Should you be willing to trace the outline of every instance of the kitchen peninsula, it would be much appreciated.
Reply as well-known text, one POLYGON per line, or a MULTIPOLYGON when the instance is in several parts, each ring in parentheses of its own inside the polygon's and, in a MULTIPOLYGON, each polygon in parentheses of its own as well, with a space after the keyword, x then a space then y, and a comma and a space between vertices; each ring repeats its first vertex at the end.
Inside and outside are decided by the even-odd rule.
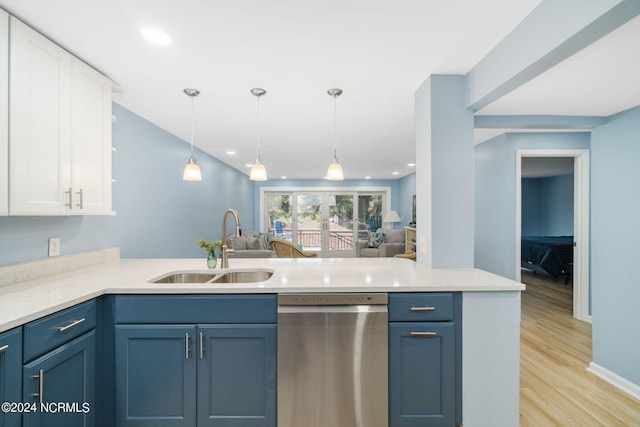
MULTIPOLYGON (((10 330, 27 330, 27 326, 42 318, 48 319, 61 311, 83 307, 83 303, 106 298, 124 298, 129 295, 144 296, 173 296, 166 301, 188 296, 212 296, 273 295, 295 293, 387 293, 391 295, 452 295, 460 301, 459 326, 460 336, 456 340, 460 362, 462 419, 465 427, 487 425, 502 426, 517 425, 519 417, 519 348, 520 292, 525 289, 523 285, 477 269, 432 269, 420 264, 397 258, 374 259, 348 258, 288 259, 230 259, 230 271, 262 270, 274 273, 268 280, 251 283, 150 283, 154 279, 172 272, 206 272, 222 274, 226 270, 206 270, 206 259, 119 259, 116 254, 110 262, 15 283, 10 279, 17 276, 14 267, 0 268, 0 336, 10 330)), ((98 335, 97 347, 107 354, 113 354, 113 334, 98 335)), ((103 318, 94 314, 94 322, 100 323, 103 318)), ((102 425, 99 419, 95 425, 102 425)))

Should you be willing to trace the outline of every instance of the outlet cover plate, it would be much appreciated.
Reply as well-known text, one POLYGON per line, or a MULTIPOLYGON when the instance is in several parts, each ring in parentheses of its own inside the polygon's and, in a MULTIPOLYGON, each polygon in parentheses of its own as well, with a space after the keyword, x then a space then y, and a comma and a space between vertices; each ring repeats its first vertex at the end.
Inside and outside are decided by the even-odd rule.
POLYGON ((51 237, 53 238, 49 238, 48 256, 51 257, 59 256, 60 254, 60 238, 55 238, 51 237))

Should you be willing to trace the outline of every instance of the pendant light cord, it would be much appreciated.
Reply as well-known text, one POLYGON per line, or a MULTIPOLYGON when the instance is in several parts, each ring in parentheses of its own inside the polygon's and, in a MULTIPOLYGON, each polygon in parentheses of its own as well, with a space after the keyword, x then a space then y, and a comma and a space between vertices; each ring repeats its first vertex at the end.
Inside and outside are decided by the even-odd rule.
POLYGON ((260 161, 260 135, 261 131, 260 114, 260 97, 262 96, 257 96, 257 161, 260 161))
POLYGON ((335 94, 333 95, 334 105, 334 159, 337 159, 337 103, 336 99, 337 95, 335 94))
POLYGON ((191 156, 193 159, 194 155, 194 96, 191 96, 191 147, 191 156))

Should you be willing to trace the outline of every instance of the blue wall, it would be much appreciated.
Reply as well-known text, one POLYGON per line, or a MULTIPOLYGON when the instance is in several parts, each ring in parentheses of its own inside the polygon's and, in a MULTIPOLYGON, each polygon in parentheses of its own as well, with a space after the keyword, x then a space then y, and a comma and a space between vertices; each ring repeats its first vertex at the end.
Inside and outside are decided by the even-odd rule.
POLYGON ((398 210, 404 222, 405 216, 399 207, 399 199, 405 193, 415 194, 415 182, 411 190, 411 177, 400 180, 367 180, 332 182, 321 180, 298 181, 278 180, 256 183, 250 181, 247 176, 199 150, 195 153, 203 174, 203 180, 199 182, 186 182, 182 180, 182 171, 189 154, 188 144, 114 102, 112 111, 117 120, 113 126, 113 145, 116 149, 113 155, 113 208, 116 216, 30 217, 0 217, 0 266, 48 258, 48 237, 61 237, 61 256, 120 246, 122 258, 162 258, 203 257, 204 253, 197 243, 199 238, 212 239, 221 238, 222 217, 226 209, 232 207, 238 209, 244 229, 259 229, 259 190, 261 186, 332 187, 391 187, 391 208, 398 210))
POLYGON ((516 133, 504 134, 475 146, 475 266, 514 280, 516 276, 515 200, 516 184, 515 178, 516 168, 516 149, 588 149, 590 145, 590 133, 516 133))
POLYGON ((113 145, 117 150, 113 155, 113 178, 118 181, 113 185, 113 210, 117 212, 117 216, 31 217, 0 217, 0 266, 47 258, 48 237, 61 237, 61 256, 119 246, 123 258, 154 257, 198 257, 205 255, 197 243, 198 238, 220 238, 222 215, 227 207, 236 207, 243 220, 250 224, 254 223, 253 186, 246 176, 198 150, 196 156, 204 177, 202 182, 184 182, 180 176, 189 154, 189 146, 183 141, 114 103, 113 112, 117 119, 113 126, 113 145), (233 182, 233 186, 220 184, 233 182))
POLYGON ((640 386, 640 311, 637 306, 640 299, 640 282, 636 265, 638 257, 640 199, 638 189, 640 182, 640 169, 637 164, 640 157, 640 106, 612 117, 609 123, 593 130, 591 148, 591 265, 593 336, 593 362, 640 386))
POLYGON ((534 178, 522 179, 522 236, 566 236, 573 235, 573 200, 574 186, 573 174, 541 178, 534 178))
POLYGON ((403 227, 408 225, 408 223, 412 221, 413 205, 413 198, 416 194, 416 173, 413 173, 404 177, 398 181, 398 199, 397 210, 399 215, 402 220, 400 224, 403 227))

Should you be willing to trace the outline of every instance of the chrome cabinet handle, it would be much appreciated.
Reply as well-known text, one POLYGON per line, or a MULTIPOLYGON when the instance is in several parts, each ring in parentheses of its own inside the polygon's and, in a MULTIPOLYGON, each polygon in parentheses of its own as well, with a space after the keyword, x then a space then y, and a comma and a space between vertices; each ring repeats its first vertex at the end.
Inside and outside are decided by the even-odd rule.
POLYGON ((410 336, 417 337, 432 337, 437 336, 437 333, 436 332, 428 331, 411 331, 410 334, 410 336))
POLYGON ((190 337, 189 333, 185 333, 185 359, 188 360, 190 355, 189 346, 190 337))
POLYGON ((39 371, 39 375, 34 375, 33 377, 34 379, 38 378, 39 380, 39 392, 32 395, 33 397, 37 397, 39 398, 39 402, 42 406, 43 401, 43 397, 44 379, 44 370, 42 369, 40 370, 39 371))
POLYGON ((8 343, 7 345, 5 345, 1 347, 0 348, 0 353, 4 352, 5 351, 9 348, 9 347, 8 343))
POLYGON ((433 306, 423 306, 419 307, 413 306, 409 309, 412 311, 435 311, 436 308, 433 306))
POLYGON ((204 333, 202 332, 201 331, 199 335, 200 339, 200 359, 203 359, 204 357, 204 333))
POLYGON ((85 318, 84 318, 74 321, 68 325, 62 327, 58 327, 58 331, 61 332, 63 332, 85 321, 85 318))
POLYGON ((70 209, 72 209, 73 205, 72 200, 73 194, 71 186, 70 188, 69 186, 68 191, 65 191, 65 194, 68 194, 68 203, 67 203, 64 205, 70 209))
POLYGON ((82 210, 83 208, 83 190, 82 188, 77 192, 75 193, 79 195, 79 202, 76 206, 80 209, 82 210))

